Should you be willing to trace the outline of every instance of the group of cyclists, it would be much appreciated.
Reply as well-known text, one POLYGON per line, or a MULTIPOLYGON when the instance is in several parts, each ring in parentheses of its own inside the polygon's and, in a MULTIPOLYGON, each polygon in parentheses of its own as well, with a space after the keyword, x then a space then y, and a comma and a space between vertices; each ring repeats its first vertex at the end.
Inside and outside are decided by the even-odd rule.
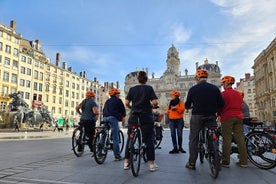
MULTIPOLYGON (((221 79, 221 83, 224 90, 223 92, 216 86, 207 82, 208 74, 207 70, 199 69, 195 75, 195 80, 197 84, 189 89, 185 103, 180 100, 180 92, 176 91, 171 92, 171 100, 167 111, 165 112, 168 116, 170 125, 173 148, 169 153, 187 153, 182 147, 182 131, 184 126, 183 115, 185 109, 191 109, 192 115, 190 121, 189 144, 189 159, 185 168, 196 170, 196 162, 198 155, 199 132, 202 128, 202 117, 213 116, 221 122, 223 141, 221 166, 229 168, 230 162, 231 138, 233 134, 237 143, 239 151, 239 155, 240 161, 236 164, 243 168, 247 168, 247 154, 243 134, 242 94, 231 87, 235 82, 234 76, 226 76, 221 79), (176 133, 178 138, 176 140, 176 133)), ((139 118, 139 125, 142 131, 143 140, 147 148, 146 152, 149 163, 149 171, 156 171, 158 167, 155 162, 155 152, 153 139, 154 131, 153 107, 158 105, 158 98, 152 86, 146 84, 148 79, 146 71, 139 71, 137 77, 139 84, 130 88, 128 93, 125 99, 125 103, 119 98, 120 92, 114 88, 109 91, 110 98, 105 102, 103 110, 103 120, 109 122, 112 132, 118 132, 119 128, 118 121, 125 122, 126 111, 125 106, 131 109, 128 120, 128 125, 137 124, 139 118)), ((84 100, 76 107, 76 111, 81 115, 80 121, 80 125, 84 127, 86 135, 89 139, 87 143, 92 153, 93 151, 92 146, 93 136, 95 133, 95 125, 99 115, 97 105, 94 100, 95 96, 94 92, 88 91, 84 100)), ((114 161, 119 161, 123 158, 119 151, 119 142, 118 133, 112 133, 114 158, 114 161)), ((129 152, 125 148, 124 163, 124 169, 129 170, 129 152)), ((84 148, 79 147, 80 150, 84 148)))

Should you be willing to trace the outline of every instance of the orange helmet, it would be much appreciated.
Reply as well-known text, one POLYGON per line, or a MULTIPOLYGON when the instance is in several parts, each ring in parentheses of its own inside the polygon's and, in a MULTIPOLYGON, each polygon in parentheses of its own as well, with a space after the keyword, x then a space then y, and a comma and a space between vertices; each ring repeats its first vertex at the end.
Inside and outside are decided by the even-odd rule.
POLYGON ((169 94, 176 96, 180 96, 180 92, 178 91, 173 91, 169 94))
POLYGON ((90 91, 87 91, 86 93, 86 97, 94 97, 95 96, 94 92, 90 91))
POLYGON ((231 76, 225 76, 221 79, 221 83, 232 84, 236 83, 235 82, 235 78, 231 76))
POLYGON ((197 69, 196 76, 196 77, 201 78, 208 78, 208 74, 207 70, 199 69, 198 71, 197 69))
POLYGON ((115 88, 113 88, 109 90, 109 95, 112 96, 117 95, 115 94, 120 94, 119 90, 115 88))

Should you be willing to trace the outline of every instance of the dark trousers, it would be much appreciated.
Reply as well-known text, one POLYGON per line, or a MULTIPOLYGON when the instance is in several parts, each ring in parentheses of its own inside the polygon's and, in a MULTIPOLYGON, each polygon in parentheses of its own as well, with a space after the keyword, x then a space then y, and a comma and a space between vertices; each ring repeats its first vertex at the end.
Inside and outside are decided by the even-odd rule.
POLYGON ((93 148, 93 144, 92 146, 93 140, 93 139, 95 132, 95 122, 90 120, 81 120, 80 122, 80 126, 83 126, 85 130, 85 133, 88 138, 87 143, 89 147, 92 151, 93 148))
POLYGON ((171 133, 171 137, 174 149, 175 147, 176 149, 178 145, 179 148, 182 148, 183 133, 184 123, 183 119, 170 119, 169 121, 169 125, 171 133), (177 139, 176 137, 177 134, 177 139))

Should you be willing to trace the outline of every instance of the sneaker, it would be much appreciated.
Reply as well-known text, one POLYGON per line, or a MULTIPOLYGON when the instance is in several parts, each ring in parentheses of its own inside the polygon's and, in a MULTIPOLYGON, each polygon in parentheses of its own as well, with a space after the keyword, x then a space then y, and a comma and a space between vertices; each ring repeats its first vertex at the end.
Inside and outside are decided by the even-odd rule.
POLYGON ((120 156, 116 156, 114 159, 114 161, 121 161, 122 159, 122 157, 120 156))
POLYGON ((152 172, 156 171, 158 168, 159 167, 155 164, 150 164, 150 166, 149 170, 152 172))
POLYGON ((236 162, 236 165, 242 168, 247 168, 249 166, 246 164, 241 164, 240 162, 236 162))
POLYGON ((179 147, 179 152, 183 153, 187 153, 186 152, 182 147, 180 149, 179 147))
POLYGON ((228 168, 230 167, 228 163, 227 165, 227 162, 222 162, 221 165, 221 167, 228 168))
POLYGON ((195 166, 195 164, 193 163, 187 162, 186 167, 186 168, 194 170, 196 169, 195 166))
POLYGON ((128 170, 129 168, 129 163, 124 162, 124 170, 128 170))
POLYGON ((176 148, 175 148, 168 153, 170 154, 174 154, 179 153, 178 149, 176 148))

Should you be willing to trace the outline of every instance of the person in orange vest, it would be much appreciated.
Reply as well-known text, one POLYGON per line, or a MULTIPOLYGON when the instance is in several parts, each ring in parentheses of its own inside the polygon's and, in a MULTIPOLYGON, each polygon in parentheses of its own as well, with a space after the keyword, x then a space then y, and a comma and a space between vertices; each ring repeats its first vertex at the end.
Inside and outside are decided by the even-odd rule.
POLYGON ((183 134, 184 122, 183 118, 185 109, 184 102, 180 100, 180 92, 178 91, 173 91, 169 94, 171 94, 171 100, 168 107, 167 113, 169 120, 169 125, 171 133, 171 137, 173 146, 173 149, 168 153, 172 154, 179 153, 179 152, 183 153, 187 153, 186 152, 182 147, 183 134))

